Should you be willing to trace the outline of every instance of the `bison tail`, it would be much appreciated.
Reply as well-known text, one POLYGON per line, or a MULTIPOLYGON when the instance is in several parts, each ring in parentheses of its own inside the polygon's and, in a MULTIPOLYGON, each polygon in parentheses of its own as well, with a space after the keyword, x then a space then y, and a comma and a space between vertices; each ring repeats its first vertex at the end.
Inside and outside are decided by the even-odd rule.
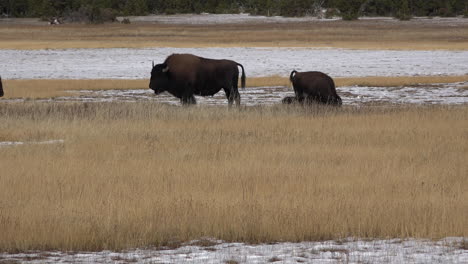
POLYGON ((243 65, 242 65, 238 63, 236 64, 241 67, 242 71, 241 80, 241 85, 242 89, 245 89, 246 83, 246 78, 244 69, 243 65))
POLYGON ((290 81, 293 82, 295 74, 298 72, 294 70, 293 70, 290 75, 290 81))

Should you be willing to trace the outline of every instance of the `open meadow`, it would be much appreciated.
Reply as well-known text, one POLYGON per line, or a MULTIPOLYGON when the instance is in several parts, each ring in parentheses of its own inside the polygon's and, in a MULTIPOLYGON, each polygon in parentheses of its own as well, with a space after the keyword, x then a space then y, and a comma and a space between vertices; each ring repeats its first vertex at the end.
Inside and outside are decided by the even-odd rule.
POLYGON ((285 263, 402 263, 462 263, 468 261, 468 113, 468 19, 415 19, 406 22, 381 18, 347 22, 336 20, 284 20, 233 22, 227 15, 186 25, 186 16, 137 17, 132 24, 76 25, 50 26, 31 20, 20 23, 0 21, 0 58, 5 62, 0 67, 5 94, 0 100, 0 263, 110 263, 261 263, 281 261, 285 263), (157 63, 172 52, 186 52, 210 57, 236 59, 246 67, 247 88, 241 91, 241 107, 228 107, 224 92, 208 98, 197 97, 197 106, 181 106, 177 98, 166 94, 156 96, 148 88, 151 60, 157 63), (324 71, 332 76, 343 101, 343 107, 281 105, 281 97, 294 95, 288 76, 291 69, 324 71))
POLYGON ((30 19, 25 23, 9 23, 9 21, 0 22, 1 49, 58 49, 81 48, 137 48, 160 47, 321 47, 364 49, 421 50, 466 50, 468 39, 468 23, 466 19, 454 18, 418 18, 408 21, 401 21, 386 18, 366 19, 355 21, 343 21, 334 19, 288 20, 284 21, 280 18, 253 17, 254 21, 249 21, 249 16, 236 15, 232 16, 157 16, 153 19, 146 17, 140 19, 134 18, 132 24, 81 25, 77 24, 52 26, 30 19))
POLYGON ((162 246, 172 241, 186 241, 206 236, 232 241, 258 242, 326 240, 350 237, 369 238, 442 238, 450 236, 466 236, 467 200, 467 107, 435 107, 358 109, 345 107, 341 109, 288 107, 253 107, 237 109, 222 109, 218 107, 184 108, 146 103, 50 104, 32 103, 2 105, 0 141, 23 141, 25 145, 0 147, 2 165, 1 190, 0 249, 8 251, 40 249, 81 250, 121 249, 151 245, 162 246), (51 140, 63 140, 55 144, 39 144, 51 140))

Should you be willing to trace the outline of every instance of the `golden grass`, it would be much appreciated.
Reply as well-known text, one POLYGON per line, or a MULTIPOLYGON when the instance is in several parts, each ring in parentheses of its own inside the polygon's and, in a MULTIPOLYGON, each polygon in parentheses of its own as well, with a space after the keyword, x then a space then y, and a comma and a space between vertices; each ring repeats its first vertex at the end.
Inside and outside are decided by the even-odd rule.
POLYGON ((382 108, 335 108, 321 107, 307 109, 281 106, 240 108, 200 107, 172 107, 151 103, 51 104, 29 102, 18 104, 4 104, 0 109, 0 141, 35 141, 64 138, 64 144, 0 147, 0 251, 19 251, 31 249, 92 250, 164 245, 171 241, 182 241, 208 236, 231 241, 261 242, 333 239, 352 236, 364 238, 411 237, 438 238, 450 236, 467 236, 468 200, 468 143, 466 121, 468 107, 428 107, 402 109, 382 108))
POLYGON ((148 80, 125 80, 115 79, 83 80, 65 79, 59 80, 43 79, 21 80, 3 80, 5 94, 5 98, 28 98, 32 99, 41 98, 49 98, 61 96, 68 96, 73 95, 72 91, 81 90, 101 90, 124 89, 148 89, 149 81, 149 77, 148 80))
MULTIPOLYGON (((14 98, 28 98, 32 99, 41 98, 49 98, 73 95, 73 91, 80 90, 101 90, 124 89, 147 89, 149 84, 149 76, 147 80, 117 80, 113 79, 105 80, 69 80, 65 79, 61 80, 36 79, 30 80, 3 80, 5 93, 5 98, 9 99, 14 98)), ((366 77, 344 78, 335 78, 335 82, 337 86, 348 86, 352 85, 369 86, 379 86, 386 87, 425 84, 442 83, 468 82, 468 75, 460 76, 429 76, 407 77, 366 77)), ((289 77, 271 76, 269 77, 263 77, 247 78, 246 86, 251 87, 278 86, 290 86, 289 77)))
POLYGON ((91 48, 108 48, 181 47, 257 47, 261 46, 272 47, 329 47, 367 49, 403 49, 432 50, 437 49, 466 50, 468 46, 468 24, 463 22, 452 24, 434 22, 365 20, 351 22, 345 21, 323 21, 294 23, 238 24, 198 25, 167 25, 161 24, 139 23, 128 25, 115 24, 95 25, 80 25, 72 24, 53 27, 45 25, 24 25, 0 24, 0 34, 2 38, 0 49, 30 49, 91 48))
POLYGON ((428 84, 449 83, 464 82, 468 82, 468 75, 462 75, 460 76, 409 76, 387 77, 376 77, 340 78, 336 78, 335 82, 337 86, 347 86, 354 85, 365 86, 388 87, 409 86, 421 84, 428 84))
MULTIPOLYGON (((365 86, 388 87, 406 86, 422 84, 450 83, 461 82, 468 82, 468 75, 462 75, 458 76, 407 76, 389 77, 385 76, 363 77, 345 77, 333 78, 337 87, 342 86, 349 86, 354 85, 365 86)), ((252 87, 273 86, 290 86, 289 77, 272 76, 268 77, 263 77, 247 78, 247 85, 252 87)))

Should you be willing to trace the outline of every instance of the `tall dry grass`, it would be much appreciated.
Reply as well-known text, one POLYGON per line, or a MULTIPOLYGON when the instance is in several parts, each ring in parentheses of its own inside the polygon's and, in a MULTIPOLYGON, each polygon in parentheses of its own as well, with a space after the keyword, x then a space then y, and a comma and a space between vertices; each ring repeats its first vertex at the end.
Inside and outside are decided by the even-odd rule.
POLYGON ((307 109, 281 106, 240 108, 198 107, 173 107, 150 103, 46 104, 29 102, 18 104, 4 104, 0 109, 0 141, 39 141, 64 138, 64 143, 44 145, 30 144, 0 148, 0 251, 19 251, 33 249, 93 250, 165 245, 172 241, 182 241, 208 236, 231 241, 259 242, 334 239, 351 236, 365 238, 390 237, 413 237, 436 238, 451 236, 467 236, 468 200, 468 166, 467 107, 424 107, 403 109, 383 108, 334 108, 320 107, 307 109))
POLYGON ((463 20, 446 23, 416 20, 415 21, 373 20, 366 20, 356 21, 319 21, 287 23, 256 23, 234 24, 198 25, 174 25, 147 23, 136 23, 129 25, 114 24, 96 25, 81 25, 71 24, 52 27, 47 25, 30 25, 0 24, 0 34, 2 38, 0 49, 31 49, 94 48, 132 48, 155 47, 293 47, 329 47, 367 49, 411 49, 424 50, 443 49, 466 50, 468 41, 468 24, 463 20))
POLYGON ((147 80, 101 79, 89 80, 83 79, 79 80, 71 79, 39 79, 17 80, 4 80, 5 98, 27 98, 31 99, 40 98, 50 98, 54 97, 75 95, 72 91, 85 90, 104 90, 139 89, 148 89, 149 81, 149 76, 147 80))
MULTIPOLYGON (((99 90, 130 89, 148 89, 149 77, 146 79, 133 80, 129 79, 75 80, 61 79, 63 80, 43 79, 19 80, 4 80, 5 99, 18 98, 27 98, 31 99, 42 98, 50 98, 62 96, 70 96, 75 95, 74 91, 81 90, 99 90)), ((381 77, 377 76, 373 77, 335 78, 336 86, 348 86, 352 85, 390 87, 424 84, 445 83, 464 82, 468 82, 468 75, 460 76, 419 76, 381 77)), ((292 86, 288 77, 273 76, 267 77, 253 77, 247 78, 247 87, 288 86, 292 86)))
MULTIPOLYGON (((464 82, 468 82, 468 75, 462 75, 458 76, 380 76, 358 77, 338 77, 333 79, 337 87, 342 86, 350 86, 355 85, 362 86, 385 87, 389 87, 408 86, 424 84, 432 84, 447 83, 464 82)), ((289 86, 291 85, 289 77, 273 76, 266 77, 256 77, 247 79, 247 85, 252 87, 273 86, 289 86)))

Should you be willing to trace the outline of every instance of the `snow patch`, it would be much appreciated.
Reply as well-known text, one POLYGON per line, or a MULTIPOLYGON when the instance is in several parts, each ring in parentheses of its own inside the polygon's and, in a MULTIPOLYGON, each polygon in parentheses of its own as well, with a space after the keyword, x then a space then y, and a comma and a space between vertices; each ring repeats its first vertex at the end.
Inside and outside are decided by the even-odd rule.
POLYGON ((203 13, 201 14, 187 14, 165 15, 132 16, 121 17, 117 17, 117 21, 121 21, 125 18, 128 18, 132 22, 171 24, 181 24, 204 25, 229 24, 258 23, 280 23, 303 22, 314 22, 339 20, 341 18, 321 19, 312 16, 298 17, 267 16, 255 16, 247 13, 235 14, 215 14, 203 13))
MULTIPOLYGON (((340 16, 327 19, 319 18, 315 16, 294 17, 272 16, 251 15, 247 13, 233 14, 217 14, 203 13, 201 14, 186 14, 164 15, 133 16, 117 17, 117 21, 121 21, 125 18, 129 18, 131 22, 138 23, 174 24, 210 25, 223 24, 271 23, 295 23, 299 22, 314 23, 327 22, 341 20, 340 16)), ((439 24, 458 26, 468 24, 468 20, 461 17, 414 17, 409 21, 403 21, 390 17, 360 17, 359 21, 369 21, 372 23, 397 23, 405 25, 412 24, 424 25, 439 24)))
MULTIPOLYGON (((342 99, 344 105, 387 104, 468 104, 468 89, 460 88, 467 86, 468 82, 460 82, 462 83, 441 84, 421 85, 409 87, 370 87, 350 86, 338 87, 337 92, 342 99)), ((149 89, 140 89, 136 90, 92 90, 70 91, 73 95, 71 96, 59 97, 51 99, 39 99, 35 101, 54 102, 129 102, 152 101, 174 105, 179 105, 181 101, 168 93, 156 95, 149 89)), ((279 104, 284 97, 290 96, 294 96, 293 88, 284 86, 277 86, 275 87, 248 87, 244 90, 240 89, 241 100, 241 104, 249 106, 260 105, 268 105, 279 104)), ((196 100, 199 105, 228 105, 228 101, 223 90, 211 97, 207 97, 195 96, 196 100)), ((23 99, 2 99, 2 101, 9 102, 17 102, 23 99)))
POLYGON ((65 142, 64 140, 60 139, 56 140, 52 140, 40 141, 31 141, 27 142, 19 141, 0 141, 0 147, 10 146, 25 145, 30 144, 34 145, 53 144, 61 144, 65 142))
POLYGON ((400 263, 468 263, 468 251, 461 246, 468 239, 459 237, 453 237, 437 241, 408 239, 366 240, 360 240, 351 238, 338 241, 327 241, 292 243, 287 242, 283 243, 251 245, 243 243, 224 243, 220 241, 214 240, 214 245, 208 246, 197 245, 196 241, 185 244, 176 249, 136 249, 119 252, 106 251, 98 252, 80 252, 76 253, 55 251, 31 252, 15 254, 0 253, 0 261, 19 261, 23 263, 225 263, 229 261, 236 263, 269 263, 275 260, 285 263, 400 263))
POLYGON ((13 50, 0 50, 0 71, 4 79, 149 79, 153 60, 157 63, 162 63, 166 57, 173 53, 189 53, 208 58, 234 60, 244 65, 247 77, 254 77, 278 75, 287 77, 293 69, 300 71, 321 71, 335 77, 394 76, 468 75, 468 51, 401 51, 379 50, 363 50, 320 48, 243 48, 239 47, 227 48, 165 48, 129 49, 125 48, 111 49, 13 50))

